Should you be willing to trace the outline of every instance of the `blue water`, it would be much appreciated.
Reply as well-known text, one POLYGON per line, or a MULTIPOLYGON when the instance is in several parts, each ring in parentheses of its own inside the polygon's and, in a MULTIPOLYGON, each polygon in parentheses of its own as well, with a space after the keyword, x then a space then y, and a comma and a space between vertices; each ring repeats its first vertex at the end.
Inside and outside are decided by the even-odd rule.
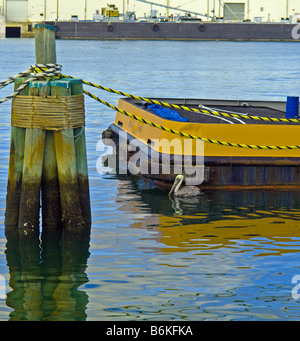
MULTIPOLYGON (((95 165, 102 152, 95 150, 102 133, 114 119, 115 112, 86 97, 87 126, 86 131, 91 201, 93 222, 89 239, 76 245, 66 243, 63 248, 69 252, 62 253, 54 240, 47 248, 42 239, 36 254, 37 258, 30 266, 14 246, 7 244, 3 226, 4 218, 10 136, 10 101, 0 105, 1 121, 0 182, 0 274, 4 280, 5 298, 0 296, 0 320, 186 320, 300 320, 300 300, 292 294, 292 278, 300 273, 299 259, 300 243, 300 193, 295 191, 252 191, 206 193, 196 202, 178 202, 169 200, 165 191, 156 189, 142 179, 98 173, 95 165)), ((299 96, 299 66, 300 44, 296 42, 180 42, 144 41, 56 41, 57 59, 63 66, 63 73, 77 77, 130 93, 151 97, 285 100, 286 96, 299 96)), ((35 64, 34 39, 7 39, 0 41, 0 81, 35 64)), ((116 105, 119 97, 102 91, 89 89, 98 96, 116 105)), ((12 86, 0 90, 0 98, 10 93, 12 86)))

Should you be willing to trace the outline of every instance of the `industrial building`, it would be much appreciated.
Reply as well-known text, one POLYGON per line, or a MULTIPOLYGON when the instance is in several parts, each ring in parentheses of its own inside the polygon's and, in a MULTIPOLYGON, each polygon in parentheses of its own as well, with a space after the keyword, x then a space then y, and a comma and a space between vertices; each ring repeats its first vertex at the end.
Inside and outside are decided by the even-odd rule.
POLYGON ((192 16, 201 18, 204 21, 216 21, 220 20, 241 22, 245 21, 256 22, 282 22, 287 21, 291 23, 296 22, 297 14, 300 13, 300 0, 229 0, 225 1, 221 0, 196 0, 192 1, 178 0, 155 0, 151 1, 141 0, 118 0, 108 7, 107 1, 101 0, 0 0, 0 14, 5 18, 8 34, 19 35, 24 37, 33 35, 32 29, 34 24, 43 21, 61 21, 104 20, 108 17, 113 20, 125 20, 151 17, 156 16, 168 20, 172 20, 179 16, 186 15, 189 11, 192 16), (133 13, 135 17, 129 16, 133 13))

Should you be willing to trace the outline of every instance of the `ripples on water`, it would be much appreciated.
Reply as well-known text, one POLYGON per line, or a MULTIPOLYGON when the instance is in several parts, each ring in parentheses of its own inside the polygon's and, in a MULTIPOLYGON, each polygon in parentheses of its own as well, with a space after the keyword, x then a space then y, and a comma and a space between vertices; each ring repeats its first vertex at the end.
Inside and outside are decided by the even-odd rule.
MULTIPOLYGON (((299 274, 300 226, 300 193, 296 191, 223 191, 207 192, 198 200, 169 200, 166 190, 158 190, 144 180, 97 173, 96 162, 101 153, 95 149, 101 133, 114 119, 114 112, 86 98, 87 122, 87 142, 93 223, 90 236, 76 244, 66 240, 59 242, 42 234, 40 246, 27 246, 7 243, 3 226, 0 232, 0 274, 6 278, 7 299, 0 301, 0 320, 266 320, 300 320, 300 301, 292 297, 292 277, 299 274)), ((170 97, 259 99, 284 100, 286 95, 299 95, 299 88, 294 87, 299 77, 299 43, 173 42, 113 41, 57 41, 57 55, 65 73, 131 93, 147 96, 170 97)), ((30 39, 0 39, 0 80, 4 79, 34 64, 34 41, 30 39)), ((10 133, 10 103, 1 104, 0 201, 2 226, 4 219, 10 133)), ((117 96, 93 90, 104 99, 117 104, 117 96)), ((13 89, 1 89, 1 98, 13 89)))

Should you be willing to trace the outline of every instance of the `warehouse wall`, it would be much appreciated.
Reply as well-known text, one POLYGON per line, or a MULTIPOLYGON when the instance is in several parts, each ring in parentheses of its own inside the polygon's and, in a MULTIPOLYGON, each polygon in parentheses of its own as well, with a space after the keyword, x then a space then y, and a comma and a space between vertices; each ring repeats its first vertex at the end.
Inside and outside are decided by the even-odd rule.
MULTIPOLYGON (((0 0, 0 5, 7 21, 26 21, 37 22, 45 20, 54 20, 58 18, 60 20, 70 20, 72 16, 78 16, 78 20, 92 20, 96 10, 101 10, 101 7, 106 7, 107 1, 91 0, 0 0)), ((223 12, 224 2, 230 8, 234 8, 234 4, 241 4, 244 9, 244 19, 251 19, 252 22, 255 17, 261 17, 263 21, 279 22, 282 17, 286 17, 300 12, 300 0, 224 0, 220 1, 216 0, 209 0, 188 2, 181 0, 169 0, 170 7, 178 7, 200 13, 218 17, 224 17, 224 10, 223 12)), ((151 6, 136 0, 129 0, 129 5, 127 0, 117 0, 112 2, 119 8, 120 14, 124 11, 130 12, 135 11, 138 18, 149 14, 151 6)), ((153 5, 152 9, 157 9, 159 14, 165 15, 167 9, 153 5)), ((182 12, 170 9, 168 14, 183 14, 182 12)), ((161 4, 166 4, 166 0, 152 0, 161 4)), ((230 13, 229 8, 226 13, 230 13)))

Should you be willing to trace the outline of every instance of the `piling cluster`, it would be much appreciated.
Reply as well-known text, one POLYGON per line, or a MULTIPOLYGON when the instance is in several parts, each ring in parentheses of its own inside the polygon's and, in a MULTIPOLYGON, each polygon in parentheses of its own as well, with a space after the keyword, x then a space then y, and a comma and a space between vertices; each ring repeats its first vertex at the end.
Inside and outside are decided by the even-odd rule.
MULTIPOLYGON (((20 231, 24 234, 35 233, 39 230, 40 222, 40 206, 42 215, 42 226, 46 228, 60 228, 68 230, 82 231, 86 226, 90 226, 91 220, 84 120, 84 111, 82 81, 78 79, 52 79, 33 80, 12 102, 12 124, 5 220, 6 231, 20 231)), ((55 30, 50 26, 37 24, 35 30, 36 64, 43 64, 56 63, 55 41, 55 30)), ((14 80, 16 90, 28 77, 19 77, 14 80)))

